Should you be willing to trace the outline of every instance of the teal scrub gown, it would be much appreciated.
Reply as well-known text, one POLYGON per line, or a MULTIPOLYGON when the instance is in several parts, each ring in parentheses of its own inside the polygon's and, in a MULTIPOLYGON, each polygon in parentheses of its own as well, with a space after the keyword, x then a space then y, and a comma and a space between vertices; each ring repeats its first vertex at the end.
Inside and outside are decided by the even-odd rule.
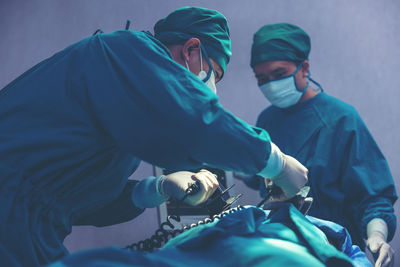
POLYGON ((71 225, 89 225, 102 226, 125 222, 139 215, 143 210, 133 205, 131 195, 137 181, 127 180, 142 160, 161 167, 178 170, 199 168, 205 164, 218 168, 256 174, 265 167, 270 151, 270 140, 267 132, 248 125, 235 117, 221 106, 216 95, 195 76, 173 61, 167 48, 148 33, 135 31, 118 31, 108 34, 100 34, 87 38, 72 45, 34 66, 0 91, 0 262, 12 265, 36 266, 49 263, 67 254, 62 240, 71 232, 71 225))
MULTIPOLYGON (((387 223, 389 232, 388 236, 389 242, 393 237, 396 227, 396 218, 394 212, 393 205, 397 198, 394 183, 387 162, 358 113, 353 107, 325 93, 321 92, 311 99, 286 109, 271 106, 265 109, 258 117, 257 126, 267 130, 275 144, 285 153, 294 157, 309 169, 309 184, 311 188, 310 195, 315 199, 309 213, 315 217, 332 221, 344 226, 348 229, 353 240, 360 248, 365 249, 363 238, 366 238, 366 225, 372 218, 381 218, 387 223)), ((260 183, 260 177, 255 176, 247 182, 249 186, 260 190, 261 195, 265 194, 264 182, 260 183)))

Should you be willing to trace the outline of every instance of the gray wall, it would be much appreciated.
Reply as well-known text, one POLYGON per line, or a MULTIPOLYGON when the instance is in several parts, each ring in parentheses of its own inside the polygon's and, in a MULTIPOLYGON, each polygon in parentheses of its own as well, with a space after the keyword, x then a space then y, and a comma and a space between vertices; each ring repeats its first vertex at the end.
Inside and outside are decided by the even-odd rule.
MULTIPOLYGON (((301 26, 312 37, 311 65, 312 77, 322 84, 326 92, 355 106, 365 121, 388 160, 399 191, 400 161, 399 114, 400 84, 399 79, 400 59, 399 0, 267 0, 227 1, 129 0, 92 0, 72 1, 50 0, 0 0, 0 60, 1 64, 0 89, 30 67, 68 45, 93 33, 95 29, 100 28, 107 32, 123 28, 127 19, 132 21, 131 29, 150 30, 156 21, 175 9, 184 5, 199 5, 221 11, 229 19, 232 39, 233 56, 224 79, 218 86, 221 103, 239 117, 253 124, 259 112, 268 104, 258 89, 249 64, 249 55, 253 32, 265 23, 288 22, 301 26)), ((151 236, 157 227, 157 209, 149 209, 135 221, 106 228, 76 227, 64 243, 72 251, 115 244, 123 245, 151 236)), ((242 183, 237 182, 236 191, 244 193, 240 204, 254 204, 258 202, 258 194, 245 188, 242 183)), ((143 163, 133 177, 140 179, 152 174, 152 167, 143 163)), ((392 244, 396 250, 400 252, 400 236, 398 230, 392 244)), ((395 207, 399 217, 399 201, 395 207)))

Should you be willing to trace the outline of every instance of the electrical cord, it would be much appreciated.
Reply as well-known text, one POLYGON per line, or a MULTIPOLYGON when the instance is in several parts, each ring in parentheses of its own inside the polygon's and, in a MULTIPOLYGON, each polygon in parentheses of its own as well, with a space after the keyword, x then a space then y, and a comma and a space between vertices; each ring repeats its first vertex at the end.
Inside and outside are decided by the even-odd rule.
MULTIPOLYGON (((237 207, 223 210, 221 213, 214 215, 210 218, 206 218, 190 225, 187 225, 180 229, 175 229, 175 227, 171 221, 180 222, 180 218, 179 214, 171 215, 168 216, 166 222, 163 222, 160 226, 151 237, 129 245, 124 247, 131 250, 152 252, 155 248, 160 248, 167 243, 169 239, 174 237, 188 230, 200 225, 210 223, 227 215, 235 212, 244 208, 239 205, 237 207)), ((177 210, 179 210, 179 205, 189 196, 196 193, 200 190, 200 186, 198 181, 190 186, 186 189, 184 197, 177 203, 177 210)))

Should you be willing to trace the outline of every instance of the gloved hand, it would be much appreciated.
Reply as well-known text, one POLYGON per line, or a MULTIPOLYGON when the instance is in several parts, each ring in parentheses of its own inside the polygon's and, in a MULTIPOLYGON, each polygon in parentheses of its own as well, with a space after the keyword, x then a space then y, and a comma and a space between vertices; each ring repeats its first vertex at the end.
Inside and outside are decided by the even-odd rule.
POLYGON ((390 267, 394 266, 394 251, 391 247, 386 241, 386 239, 382 233, 376 231, 370 234, 366 242, 366 244, 376 260, 375 265, 375 267, 390 267), (377 260, 375 256, 375 255, 377 255, 377 260))
POLYGON ((199 192, 192 194, 183 201, 186 203, 193 206, 200 204, 207 200, 215 191, 218 187, 217 176, 207 170, 203 169, 196 173, 185 171, 181 171, 169 174, 161 178, 159 182, 159 190, 161 194, 169 196, 179 200, 183 198, 185 194, 186 189, 197 181, 201 182, 200 183, 200 188, 199 192))
POLYGON ((282 190, 281 194, 275 194, 271 200, 282 201, 289 199, 295 196, 306 183, 308 179, 307 178, 308 170, 298 161, 292 157, 281 152, 279 148, 275 144, 271 142, 271 151, 268 160, 267 164, 264 169, 257 174, 265 178, 269 178, 270 180, 265 180, 266 187, 271 180, 274 184, 282 190))
POLYGON ((273 177, 265 179, 266 186, 270 185, 271 181, 282 190, 277 195, 276 193, 271 196, 271 200, 276 201, 284 201, 293 197, 294 197, 307 182, 308 178, 307 179, 308 170, 298 161, 294 158, 288 155, 282 154, 282 167, 280 173, 273 177))

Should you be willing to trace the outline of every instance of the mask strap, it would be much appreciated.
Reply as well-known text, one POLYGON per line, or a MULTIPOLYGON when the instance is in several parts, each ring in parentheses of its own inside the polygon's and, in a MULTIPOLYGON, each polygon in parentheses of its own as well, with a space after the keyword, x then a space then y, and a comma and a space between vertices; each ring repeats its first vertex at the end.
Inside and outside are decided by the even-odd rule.
MULTIPOLYGON (((202 49, 200 49, 200 60, 201 70, 199 71, 203 71, 202 55, 202 49)), ((185 58, 185 63, 188 70, 190 71, 190 69, 187 61, 186 60, 185 58)), ((209 76, 208 74, 207 77, 209 76)))
MULTIPOLYGON (((206 77, 203 80, 203 82, 207 81, 210 78, 211 74, 214 70, 210 60, 206 51, 203 47, 202 45, 201 48, 202 53, 203 51, 203 55, 204 55, 209 66, 209 72, 208 72, 206 77)), ((201 64, 201 71, 202 69, 202 62, 201 64)))
POLYGON ((202 49, 200 49, 200 58, 201 70, 199 71, 203 71, 203 67, 202 56, 202 49))
MULTIPOLYGON (((203 47, 204 46, 200 45, 200 57, 201 71, 203 70, 202 55, 203 54, 206 59, 207 62, 209 66, 209 70, 210 69, 206 76, 203 80, 203 82, 207 81, 210 78, 211 74, 214 70, 212 65, 209 59, 208 55, 206 51, 203 47)), ((185 63, 188 70, 190 71, 187 61, 185 59, 185 63)), ((187 38, 193 38, 190 35, 184 34, 187 38)))
POLYGON ((321 92, 322 92, 324 91, 321 85, 309 76, 311 76, 311 74, 309 70, 307 77, 310 81, 318 87, 321 92))
POLYGON ((185 63, 188 70, 189 71, 190 71, 188 63, 185 58, 185 63))
POLYGON ((296 71, 291 75, 294 76, 298 73, 298 72, 300 69, 302 65, 302 63, 301 63, 297 66, 296 71))

